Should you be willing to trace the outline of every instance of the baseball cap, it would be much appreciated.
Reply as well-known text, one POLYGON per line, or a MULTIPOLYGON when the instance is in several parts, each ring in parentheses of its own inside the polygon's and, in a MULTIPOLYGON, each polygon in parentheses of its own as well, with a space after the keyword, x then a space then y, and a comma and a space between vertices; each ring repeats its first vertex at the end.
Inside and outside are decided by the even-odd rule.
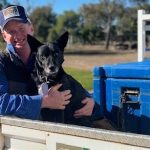
POLYGON ((11 5, 6 8, 0 11, 0 28, 3 29, 8 22, 12 20, 17 20, 22 22, 23 23, 27 23, 28 21, 25 11, 25 10, 22 6, 16 5, 11 5))

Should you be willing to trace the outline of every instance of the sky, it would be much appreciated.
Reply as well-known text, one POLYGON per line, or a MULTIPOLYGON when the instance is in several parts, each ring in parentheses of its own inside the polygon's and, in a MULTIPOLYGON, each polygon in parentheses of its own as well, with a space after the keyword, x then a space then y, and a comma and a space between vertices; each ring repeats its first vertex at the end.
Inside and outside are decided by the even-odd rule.
POLYGON ((44 6, 50 4, 52 5, 53 11, 54 13, 61 14, 66 10, 72 10, 77 11, 83 3, 84 4, 94 3, 94 4, 99 2, 99 0, 6 0, 10 3, 13 4, 17 2, 18 2, 26 8, 27 6, 28 5, 29 5, 34 8, 35 7, 40 6, 44 6))

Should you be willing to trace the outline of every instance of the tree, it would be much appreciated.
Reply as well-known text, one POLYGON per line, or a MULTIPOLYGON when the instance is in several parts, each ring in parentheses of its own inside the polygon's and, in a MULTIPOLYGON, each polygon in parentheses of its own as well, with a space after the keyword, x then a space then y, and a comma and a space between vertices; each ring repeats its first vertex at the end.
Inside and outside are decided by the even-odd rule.
MULTIPOLYGON (((87 26, 91 28, 91 29, 95 28, 95 30, 100 33, 98 35, 99 37, 102 33, 102 38, 103 36, 102 32, 103 33, 105 33, 105 42, 106 40, 105 49, 107 50, 109 49, 109 45, 111 33, 112 28, 114 24, 117 19, 118 16, 121 12, 122 5, 122 1, 120 0, 99 0, 101 1, 97 4, 83 5, 80 10, 81 14, 83 18, 83 22, 84 26, 87 26)), ((95 34, 94 31, 93 34, 95 34)))
POLYGON ((7 1, 8 0, 1 0, 0 3, 0 10, 4 7, 9 4, 7 1))
POLYGON ((47 41, 50 42, 55 41, 59 35, 58 34, 54 28, 50 28, 48 34, 47 41))
POLYGON ((52 28, 55 24, 56 20, 56 16, 52 11, 52 10, 51 6, 45 6, 41 7, 38 7, 33 10, 30 15, 31 16, 29 16, 33 24, 35 29, 35 33, 40 40, 44 42, 46 41, 48 36, 49 30, 49 28, 52 28))
POLYGON ((74 37, 76 36, 76 33, 78 29, 78 25, 80 21, 79 18, 80 20, 80 16, 76 13, 73 11, 65 11, 63 15, 59 15, 57 19, 57 23, 56 24, 55 29, 58 34, 63 31, 66 30, 68 30, 70 34, 70 39, 72 39, 72 43, 74 41, 73 38, 74 37))
POLYGON ((135 36, 134 36, 137 30, 137 10, 134 8, 126 8, 126 10, 123 14, 118 21, 117 27, 118 35, 124 35, 124 39, 123 40, 124 42, 130 40, 128 39, 132 40, 135 39, 135 36))
POLYGON ((80 24, 79 28, 80 26, 79 32, 82 39, 83 44, 84 43, 88 43, 87 42, 91 44, 97 43, 96 42, 98 38, 101 39, 103 38, 103 34, 101 26, 102 19, 101 21, 100 17, 101 19, 100 14, 100 13, 98 5, 92 4, 85 5, 84 3, 80 9, 80 16, 81 14, 80 20, 80 24))
POLYGON ((132 3, 127 5, 129 6, 124 7, 124 11, 120 17, 116 26, 117 28, 118 35, 122 35, 123 39, 122 40, 123 42, 128 41, 129 41, 130 46, 130 48, 133 43, 133 42, 137 41, 137 11, 140 9, 150 10, 150 6, 147 2, 147 0, 133 0, 129 2, 132 3), (134 5, 131 4, 135 3, 134 4, 134 5))
POLYGON ((118 0, 101 0, 99 6, 101 17, 101 18, 103 21, 103 27, 105 34, 105 39, 106 43, 105 48, 107 51, 109 48, 110 36, 113 24, 114 24, 120 14, 121 12, 122 14, 123 2, 124 1, 118 0))
POLYGON ((135 5, 140 7, 143 6, 143 5, 148 3, 148 0, 130 0, 127 2, 132 4, 133 2, 134 6, 135 6, 135 5))

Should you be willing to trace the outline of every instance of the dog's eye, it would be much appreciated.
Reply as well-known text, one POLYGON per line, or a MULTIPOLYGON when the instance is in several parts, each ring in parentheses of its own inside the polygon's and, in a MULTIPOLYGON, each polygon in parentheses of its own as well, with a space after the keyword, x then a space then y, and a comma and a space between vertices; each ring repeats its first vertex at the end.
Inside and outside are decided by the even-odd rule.
POLYGON ((40 58, 43 62, 45 59, 45 57, 41 56, 40 58))

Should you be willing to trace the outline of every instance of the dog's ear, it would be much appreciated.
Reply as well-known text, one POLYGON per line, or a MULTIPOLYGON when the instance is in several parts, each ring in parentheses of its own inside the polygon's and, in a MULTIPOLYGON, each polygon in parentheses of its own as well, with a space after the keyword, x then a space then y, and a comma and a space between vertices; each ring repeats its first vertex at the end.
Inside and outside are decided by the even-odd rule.
POLYGON ((56 39, 56 41, 59 45, 61 49, 64 49, 66 47, 68 40, 69 35, 68 31, 65 31, 61 36, 60 35, 58 39, 56 39))

